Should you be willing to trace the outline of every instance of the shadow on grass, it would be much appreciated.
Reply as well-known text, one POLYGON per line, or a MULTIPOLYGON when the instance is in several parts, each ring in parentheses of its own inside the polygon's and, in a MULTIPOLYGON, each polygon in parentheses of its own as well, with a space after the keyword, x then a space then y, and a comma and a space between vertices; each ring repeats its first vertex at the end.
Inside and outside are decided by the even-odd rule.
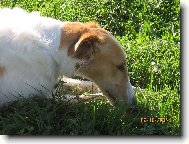
MULTIPOLYGON (((85 135, 83 136, 94 135, 96 136, 101 135, 111 135, 128 136, 159 135, 174 136, 180 135, 180 130, 178 127, 174 127, 171 122, 160 123, 162 122, 151 122, 149 121, 145 122, 144 119, 150 120, 150 118, 155 118, 156 120, 160 117, 156 114, 159 112, 150 110, 150 108, 139 103, 136 108, 131 108, 130 106, 122 104, 114 107, 109 104, 105 98, 100 98, 89 100, 81 100, 77 103, 72 103, 60 100, 49 100, 41 98, 33 98, 25 100, 26 99, 12 103, 8 106, 1 109, 0 114, 0 134, 13 135, 85 135)), ((171 118, 167 116, 168 120, 171 118)))

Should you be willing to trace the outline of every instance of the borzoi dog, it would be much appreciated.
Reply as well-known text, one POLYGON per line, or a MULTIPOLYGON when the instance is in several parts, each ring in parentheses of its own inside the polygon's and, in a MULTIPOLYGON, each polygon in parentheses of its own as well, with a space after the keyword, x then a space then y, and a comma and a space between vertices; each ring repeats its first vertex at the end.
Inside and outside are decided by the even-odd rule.
POLYGON ((42 17, 38 12, 29 13, 19 8, 10 9, 6 8, 0 9, 0 106, 14 100, 19 96, 28 97, 32 95, 39 95, 43 94, 47 97, 51 97, 51 93, 59 77, 63 75, 68 76, 80 76, 91 80, 96 83, 105 96, 113 103, 123 101, 132 104, 134 97, 134 92, 129 79, 126 63, 126 56, 122 47, 112 34, 100 27, 95 23, 65 22, 46 17, 42 17))

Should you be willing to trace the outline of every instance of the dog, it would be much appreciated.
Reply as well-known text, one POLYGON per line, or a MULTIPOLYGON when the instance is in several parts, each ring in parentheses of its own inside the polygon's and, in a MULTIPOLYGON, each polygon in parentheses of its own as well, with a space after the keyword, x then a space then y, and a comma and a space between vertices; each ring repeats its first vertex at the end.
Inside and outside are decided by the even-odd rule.
POLYGON ((21 96, 26 98, 33 95, 43 95, 48 98, 52 97, 52 93, 54 86, 57 82, 59 77, 64 75, 68 77, 73 76, 80 76, 91 80, 96 83, 105 96, 108 98, 111 103, 116 103, 122 101, 132 104, 135 98, 134 91, 129 79, 125 53, 122 47, 112 34, 99 26, 97 23, 91 22, 87 23, 75 22, 63 22, 52 18, 40 16, 38 12, 29 13, 20 8, 15 8, 11 9, 7 8, 0 9, 0 89, 0 105, 6 104, 16 99, 21 96))

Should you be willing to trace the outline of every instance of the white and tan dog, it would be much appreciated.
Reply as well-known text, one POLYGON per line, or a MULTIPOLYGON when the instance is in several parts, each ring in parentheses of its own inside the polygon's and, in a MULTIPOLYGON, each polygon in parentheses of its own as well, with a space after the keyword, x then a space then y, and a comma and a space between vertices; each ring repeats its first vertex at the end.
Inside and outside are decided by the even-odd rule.
POLYGON ((101 28, 94 23, 64 22, 50 18, 40 16, 38 12, 29 13, 19 8, 10 9, 6 8, 0 10, 0 105, 6 104, 8 102, 14 100, 19 96, 28 97, 32 95, 40 95, 42 94, 48 97, 50 96, 54 86, 57 82, 58 78, 63 75, 67 76, 78 75, 89 79, 95 82, 110 101, 114 102, 121 101, 125 101, 132 104, 134 97, 134 92, 130 83, 126 66, 126 56, 121 46, 115 38, 107 31, 101 28))

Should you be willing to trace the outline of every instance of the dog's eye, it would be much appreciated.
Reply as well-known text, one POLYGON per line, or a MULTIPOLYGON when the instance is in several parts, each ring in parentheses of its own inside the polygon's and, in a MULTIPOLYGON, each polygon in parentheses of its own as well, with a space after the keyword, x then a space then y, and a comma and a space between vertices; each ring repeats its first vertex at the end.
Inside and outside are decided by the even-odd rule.
POLYGON ((121 63, 123 64, 117 65, 117 67, 120 71, 124 71, 125 69, 125 63, 121 63))

